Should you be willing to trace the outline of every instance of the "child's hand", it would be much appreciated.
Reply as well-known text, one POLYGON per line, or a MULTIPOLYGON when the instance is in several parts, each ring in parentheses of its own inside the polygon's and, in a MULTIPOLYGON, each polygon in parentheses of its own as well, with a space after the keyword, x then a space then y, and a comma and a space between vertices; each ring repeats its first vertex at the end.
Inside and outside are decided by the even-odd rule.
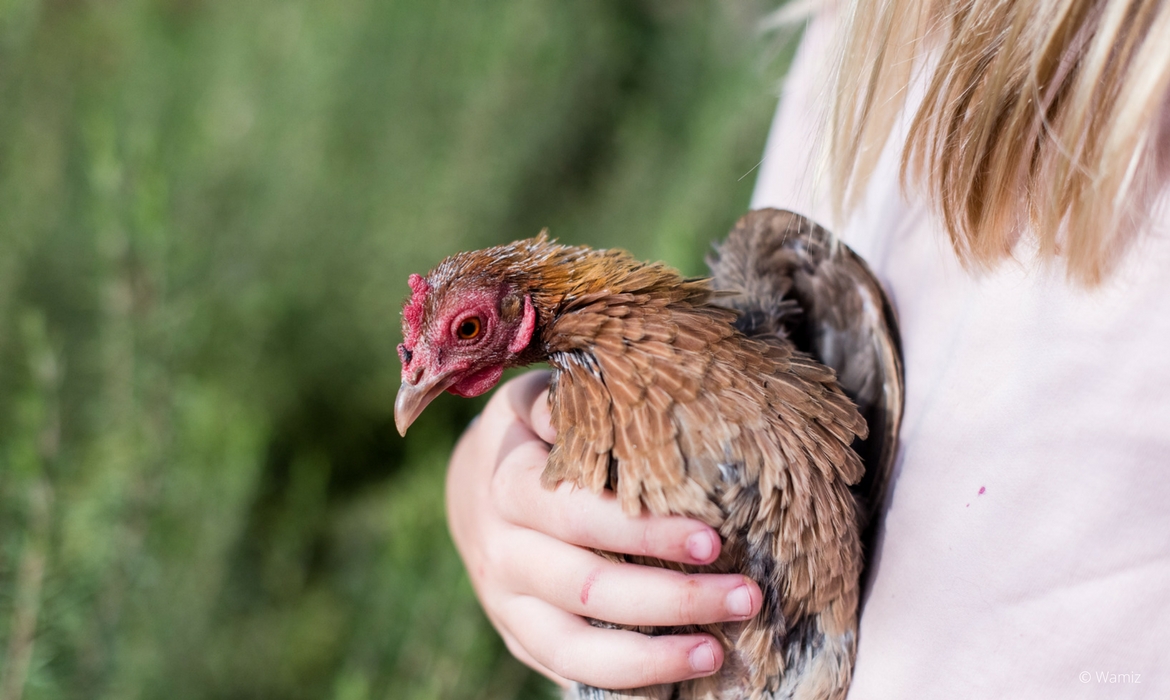
POLYGON ((657 636, 593 627, 584 617, 627 625, 675 626, 745 619, 759 612, 762 596, 756 584, 740 575, 687 575, 653 567, 611 563, 588 548, 648 556, 691 564, 711 563, 719 554, 720 540, 712 528, 688 518, 627 517, 611 494, 596 495, 563 483, 553 492, 540 487, 540 478, 555 434, 549 424, 546 372, 533 372, 505 384, 496 393, 481 417, 468 428, 452 455, 447 482, 447 504, 451 531, 485 611, 515 657, 562 685, 571 680, 606 688, 631 688, 684 680, 711 674, 723 663, 723 649, 713 637, 701 634, 657 636))

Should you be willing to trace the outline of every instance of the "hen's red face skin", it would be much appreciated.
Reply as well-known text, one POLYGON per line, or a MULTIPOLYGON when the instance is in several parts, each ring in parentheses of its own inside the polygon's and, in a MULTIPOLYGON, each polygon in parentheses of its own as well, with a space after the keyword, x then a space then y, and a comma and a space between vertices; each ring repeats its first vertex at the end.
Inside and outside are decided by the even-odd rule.
POLYGON ((423 277, 412 274, 409 281, 412 293, 403 311, 404 341, 398 348, 402 366, 402 383, 396 400, 395 419, 399 432, 404 435, 408 427, 431 401, 444 391, 466 397, 478 396, 491 389, 499 380, 505 368, 513 366, 531 341, 535 330, 536 315, 531 300, 505 285, 496 284, 454 283, 437 293, 423 277))

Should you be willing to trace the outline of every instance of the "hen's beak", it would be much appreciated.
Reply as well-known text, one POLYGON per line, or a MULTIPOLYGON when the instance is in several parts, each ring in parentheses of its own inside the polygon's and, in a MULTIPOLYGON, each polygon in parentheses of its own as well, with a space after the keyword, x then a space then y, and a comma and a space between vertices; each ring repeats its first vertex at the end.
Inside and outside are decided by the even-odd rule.
POLYGON ((395 406, 395 424, 400 435, 404 436, 410 426, 430 403, 449 387, 454 381, 454 377, 449 374, 442 374, 431 377, 419 376, 412 383, 404 378, 396 397, 395 406))

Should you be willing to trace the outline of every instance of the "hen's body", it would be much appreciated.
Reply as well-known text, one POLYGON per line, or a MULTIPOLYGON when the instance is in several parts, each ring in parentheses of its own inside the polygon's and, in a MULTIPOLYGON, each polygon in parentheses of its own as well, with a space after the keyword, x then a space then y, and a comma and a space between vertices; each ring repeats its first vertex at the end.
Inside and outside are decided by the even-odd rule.
MULTIPOLYGON (((708 280, 686 280, 664 265, 638 263, 626 253, 556 245, 543 237, 447 259, 426 278, 438 298, 444 288, 480 275, 499 280, 510 297, 530 299, 536 315, 535 334, 514 365, 546 360, 555 370, 550 396, 553 424, 559 433, 542 480, 550 487, 564 479, 595 491, 613 488, 627 513, 680 514, 702 520, 718 530, 725 542, 718 560, 704 568, 609 554, 614 558, 690 571, 743 573, 759 583, 765 599, 759 615, 745 622, 704 626, 730 649, 721 670, 711 677, 635 691, 607 691, 579 686, 572 691, 581 698, 841 698, 848 686, 855 649, 865 506, 850 488, 861 481, 866 468, 853 446, 867 436, 866 421, 838 385, 833 371, 798 349, 788 336, 795 332, 834 347, 853 358, 846 336, 865 348, 884 343, 858 372, 860 390, 873 386, 873 361, 896 370, 896 333, 873 330, 891 319, 870 318, 859 337, 856 318, 836 335, 828 315, 808 316, 793 305, 801 281, 843 294, 842 303, 876 302, 879 316, 888 308, 864 266, 840 272, 841 255, 822 230, 789 213, 764 211, 743 218, 714 262, 715 284, 738 294, 717 296, 708 280)), ((886 407, 889 380, 878 376, 876 399, 885 434, 872 460, 887 468, 898 420, 886 407)), ((521 313, 519 302, 504 302, 500 316, 521 313)), ((900 375, 893 380, 900 412, 900 375)), ((648 634, 679 630, 643 629, 648 634)))

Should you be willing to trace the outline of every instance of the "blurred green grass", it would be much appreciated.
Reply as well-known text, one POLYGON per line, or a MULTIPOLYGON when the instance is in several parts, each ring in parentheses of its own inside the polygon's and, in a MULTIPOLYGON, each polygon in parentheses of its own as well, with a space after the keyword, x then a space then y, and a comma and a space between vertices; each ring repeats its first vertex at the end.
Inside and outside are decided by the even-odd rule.
POLYGON ((551 686, 511 659, 479 609, 445 529, 442 492, 446 454, 482 401, 438 400, 403 442, 393 429, 392 404, 398 381, 399 312, 408 272, 426 270, 445 254, 531 235, 546 225, 562 240, 625 248, 698 274, 706 247, 744 210, 789 49, 755 30, 769 3, 678 0, 516 0, 491 3, 387 0, 0 0, 0 645, 0 700, 56 698, 536 698, 552 696, 551 686))

